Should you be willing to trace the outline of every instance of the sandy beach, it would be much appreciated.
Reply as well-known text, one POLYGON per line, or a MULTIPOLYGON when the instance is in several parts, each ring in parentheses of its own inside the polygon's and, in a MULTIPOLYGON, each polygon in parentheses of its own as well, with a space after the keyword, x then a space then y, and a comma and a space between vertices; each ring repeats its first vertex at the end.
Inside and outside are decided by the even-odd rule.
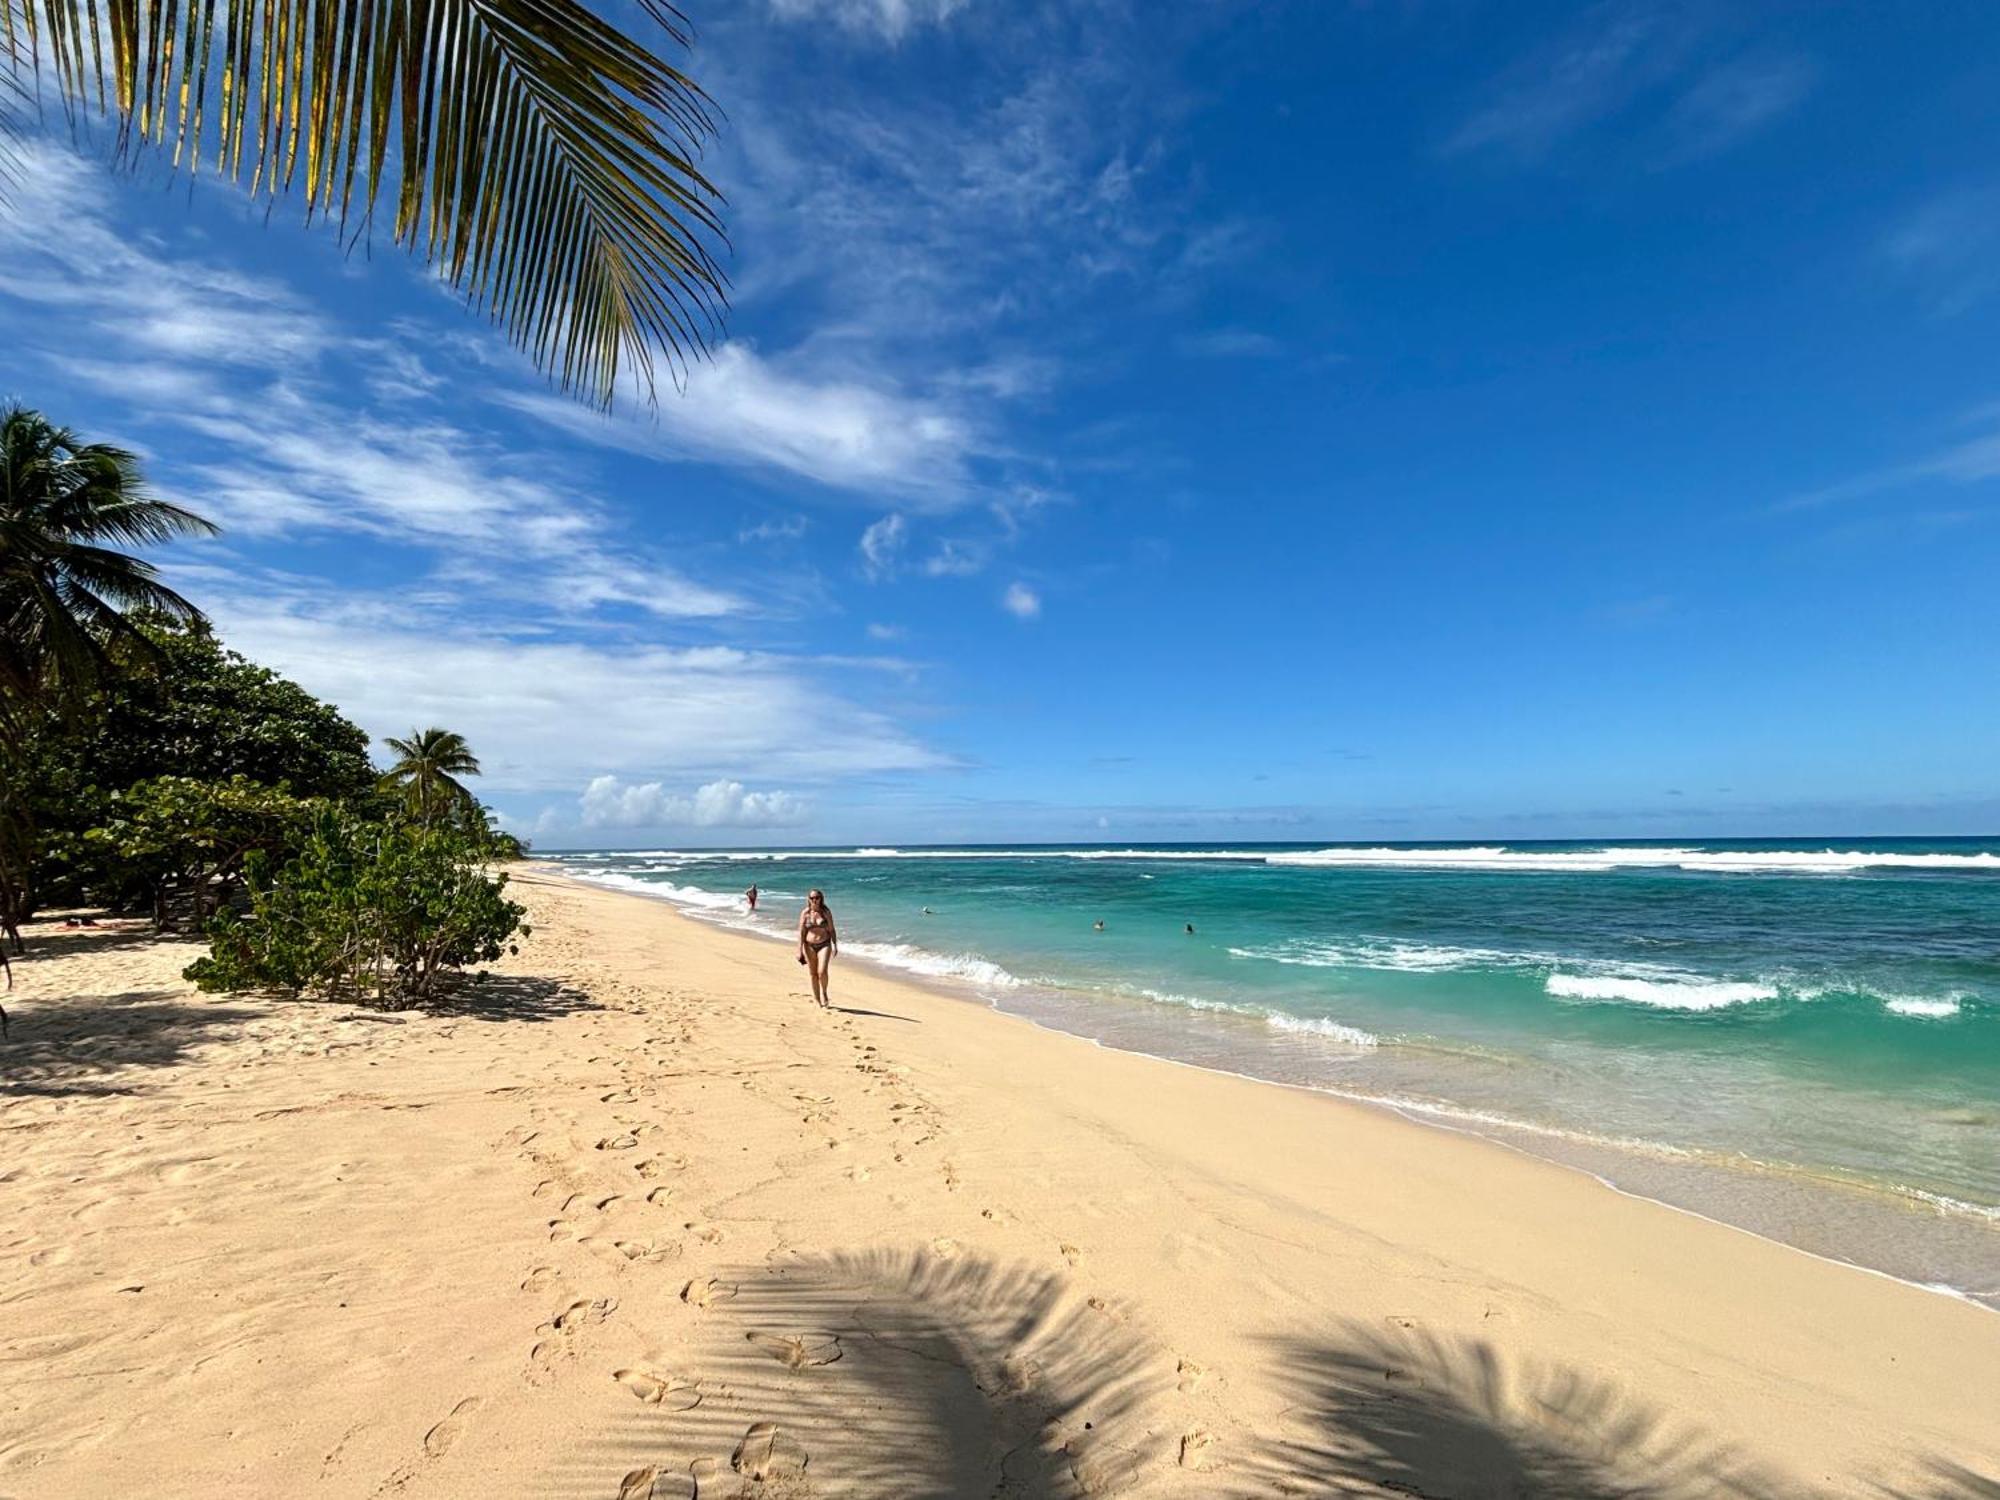
POLYGON ((660 903, 526 870, 513 881, 536 930, 492 981, 443 1014, 199 995, 176 977, 197 948, 153 939, 137 922, 36 930, 16 972, 0 1084, 0 1496, 717 1496, 1810 1495, 2000 1495, 2000 1319, 1981 1309, 1613 1192, 1586 1176, 1345 1101, 1117 1053, 839 962, 833 1013, 817 1013, 784 945, 702 926, 660 903))

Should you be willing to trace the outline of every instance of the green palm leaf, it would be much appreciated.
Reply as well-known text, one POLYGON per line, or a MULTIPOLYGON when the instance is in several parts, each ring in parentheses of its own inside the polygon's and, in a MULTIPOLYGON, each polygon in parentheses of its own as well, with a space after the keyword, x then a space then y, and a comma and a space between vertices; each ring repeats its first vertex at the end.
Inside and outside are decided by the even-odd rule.
MULTIPOLYGON (((331 219, 360 239, 388 188, 393 235, 506 332, 560 386, 608 406, 624 373, 651 391, 658 353, 677 377, 718 331, 728 283, 712 248, 721 244, 720 195, 694 164, 715 126, 707 96, 688 76, 574 0, 0 0, 0 69, 17 81, 50 79, 72 121, 96 111, 116 115, 124 153, 164 152, 176 170, 210 168, 262 198, 302 197, 306 220, 331 219)), ((675 47, 688 44, 684 18, 663 0, 638 0, 639 8, 675 47)))

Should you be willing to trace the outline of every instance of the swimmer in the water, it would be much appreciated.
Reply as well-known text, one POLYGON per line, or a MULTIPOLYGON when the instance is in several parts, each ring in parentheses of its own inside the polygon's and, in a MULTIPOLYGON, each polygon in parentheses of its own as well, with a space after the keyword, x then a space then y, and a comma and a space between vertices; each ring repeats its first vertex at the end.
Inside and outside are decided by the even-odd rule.
POLYGON ((1186 924, 1185 925, 1185 932, 1190 935, 1194 934, 1195 930, 1194 926, 1191 922, 1186 924))
POLYGON ((1103 920, 1099 919, 1094 924, 1094 930, 1101 932, 1105 930, 1105 924, 1103 920))

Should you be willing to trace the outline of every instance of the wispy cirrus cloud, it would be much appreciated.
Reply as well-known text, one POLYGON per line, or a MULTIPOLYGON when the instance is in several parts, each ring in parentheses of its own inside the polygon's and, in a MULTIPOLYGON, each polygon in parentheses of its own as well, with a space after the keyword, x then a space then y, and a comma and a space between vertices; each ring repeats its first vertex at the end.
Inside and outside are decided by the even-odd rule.
POLYGON ((1715 19, 1691 7, 1615 0, 1589 9, 1560 32, 1506 66, 1487 86, 1485 98, 1445 137, 1445 154, 1485 153, 1524 163, 1538 162, 1595 127, 1618 122, 1636 134, 1666 165, 1690 161, 1731 147, 1798 106, 1810 93, 1819 71, 1811 59, 1795 54, 1735 53, 1731 39, 1715 19))
POLYGON ((1961 314, 2000 290, 2000 187, 1984 184, 1954 188, 1934 195, 1906 215, 1885 238, 1883 252, 1890 264, 1915 286, 1940 316, 1961 314))
POLYGON ((118 230, 113 221, 107 171, 50 142, 31 139, 16 142, 5 213, 0 213, 0 294, 73 318, 79 326, 110 327, 127 347, 145 358, 280 370, 319 358, 338 338, 329 321, 276 281, 170 256, 118 230))
POLYGON ((1746 56, 1729 59, 1703 73, 1668 110, 1664 124, 1669 143, 1667 159, 1673 163, 1721 152, 1791 111, 1804 100, 1818 80, 1819 68, 1812 60, 1801 56, 1746 56))
POLYGON ((941 399, 905 394, 888 381, 849 371, 810 372, 794 361, 769 361, 745 343, 730 343, 690 369, 684 392, 654 408, 598 414, 556 395, 523 391, 500 393, 497 400, 585 441, 668 461, 713 463, 797 476, 836 492, 895 497, 912 504, 941 509, 965 502, 974 492, 974 461, 989 451, 976 420, 941 399))
POLYGON ((828 21, 849 32, 871 35, 888 42, 898 42, 915 29, 946 24, 968 4, 968 0, 771 0, 771 12, 782 19, 798 21, 811 20, 828 21))

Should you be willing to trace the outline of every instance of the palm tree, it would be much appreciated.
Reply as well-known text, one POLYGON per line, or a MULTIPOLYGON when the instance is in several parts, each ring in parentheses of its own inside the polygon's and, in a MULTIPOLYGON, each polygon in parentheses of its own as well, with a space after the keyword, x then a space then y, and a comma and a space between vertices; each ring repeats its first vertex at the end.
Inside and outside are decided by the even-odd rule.
POLYGON ((20 949, 19 925, 31 911, 27 874, 34 836, 34 823, 19 793, 27 716, 48 705, 61 709, 108 675, 121 658, 148 656, 153 649, 130 617, 138 612, 192 624, 204 619, 194 606, 159 580, 154 566, 118 548, 161 543, 182 536, 213 533, 216 528, 196 514, 147 493, 132 453, 109 445, 85 443, 39 414, 16 405, 0 413, 0 931, 20 949))
POLYGON ((11 718, 30 702, 67 699, 104 678, 121 648, 142 653, 151 649, 129 616, 143 612, 186 624, 204 619, 197 607, 159 581, 155 567, 117 547, 155 545, 183 536, 214 534, 216 527, 192 512, 147 493, 133 453, 105 444, 83 444, 71 430, 56 427, 40 414, 17 405, 0 412, 0 719, 11 718))
POLYGON ((458 777, 480 774, 480 766, 462 735, 437 727, 413 731, 408 738, 387 737, 385 744, 400 757, 383 777, 384 786, 402 789, 412 812, 426 825, 475 799, 458 777))
MULTIPOLYGON (((721 246, 720 195, 694 164, 716 127, 707 96, 690 77, 575 0, 0 0, 0 96, 51 78, 73 127, 92 112, 115 116, 121 155, 161 154, 174 170, 211 168, 269 203, 281 193, 302 197, 306 220, 333 219, 352 244, 367 234, 384 189, 392 188, 393 236, 508 334, 558 386, 608 406, 624 370, 650 390, 659 349, 677 376, 718 330, 728 284, 711 247, 721 246)), ((676 48, 690 44, 686 20, 665 0, 636 0, 647 20, 676 48)))

